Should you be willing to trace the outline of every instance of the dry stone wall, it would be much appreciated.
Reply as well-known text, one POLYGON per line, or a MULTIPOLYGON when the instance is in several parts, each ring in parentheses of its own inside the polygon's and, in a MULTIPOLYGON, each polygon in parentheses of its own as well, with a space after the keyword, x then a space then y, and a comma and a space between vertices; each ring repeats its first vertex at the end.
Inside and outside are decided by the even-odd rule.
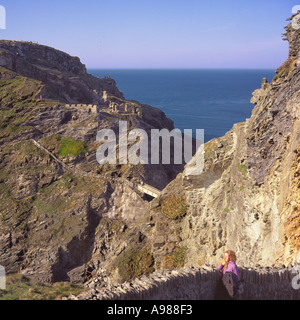
MULTIPOLYGON (((148 277, 144 276, 131 282, 126 282, 121 285, 103 289, 92 288, 91 290, 76 297, 72 296, 66 299, 75 300, 214 300, 216 284, 221 274, 214 268, 210 266, 196 267, 186 267, 180 270, 159 273, 155 272, 148 277)), ((244 293, 238 298, 242 300, 300 300, 300 290, 293 287, 293 280, 296 276, 294 272, 295 268, 259 268, 253 269, 239 268, 240 277, 243 281, 244 287, 244 293)))

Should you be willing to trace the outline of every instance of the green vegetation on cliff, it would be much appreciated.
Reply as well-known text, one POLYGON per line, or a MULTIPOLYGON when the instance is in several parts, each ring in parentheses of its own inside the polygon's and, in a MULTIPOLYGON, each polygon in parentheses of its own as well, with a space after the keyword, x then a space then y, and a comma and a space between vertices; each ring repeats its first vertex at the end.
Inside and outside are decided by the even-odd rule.
POLYGON ((142 276, 143 274, 148 275, 154 271, 154 259, 151 253, 150 247, 145 247, 141 250, 134 248, 128 248, 116 259, 115 263, 115 267, 117 267, 119 271, 122 281, 127 281, 142 276))
POLYGON ((23 276, 18 274, 16 275, 11 275, 7 277, 7 281, 6 290, 0 290, 0 300, 60 300, 63 296, 67 296, 71 294, 79 294, 85 291, 85 289, 77 285, 71 283, 65 282, 61 282, 50 284, 45 283, 41 284, 30 280, 23 276))
POLYGON ((171 194, 166 200, 162 201, 161 210, 164 215, 169 218, 174 220, 178 220, 185 216, 187 212, 187 207, 186 203, 185 196, 180 196, 176 197, 175 195, 171 194))
POLYGON ((178 269, 183 267, 184 265, 187 248, 177 248, 176 251, 171 254, 164 257, 163 264, 164 268, 169 269, 178 269))
POLYGON ((59 149, 59 154, 64 157, 71 155, 75 157, 78 156, 83 153, 87 152, 87 150, 84 144, 84 142, 80 141, 75 141, 73 138, 69 137, 70 138, 63 139, 61 142, 60 151, 59 149))
POLYGON ((40 101, 39 97, 41 93, 45 88, 43 84, 39 81, 21 76, 14 72, 1 67, 0 68, 0 99, 1 103, 0 110, 0 138, 8 138, 27 131, 33 130, 33 127, 27 123, 36 115, 36 113, 41 107, 46 108, 53 105, 56 101, 40 101))

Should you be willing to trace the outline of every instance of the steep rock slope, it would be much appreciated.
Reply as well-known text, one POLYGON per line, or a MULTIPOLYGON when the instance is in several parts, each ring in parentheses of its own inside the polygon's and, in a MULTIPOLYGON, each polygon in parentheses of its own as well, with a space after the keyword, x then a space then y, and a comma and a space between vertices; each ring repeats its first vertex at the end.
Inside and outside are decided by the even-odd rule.
MULTIPOLYGON (((271 83, 262 82, 262 87, 254 92, 252 101, 255 105, 251 118, 237 124, 224 136, 205 143, 205 171, 199 176, 187 176, 176 167, 150 166, 135 167, 117 166, 95 167, 96 133, 99 128, 117 128, 120 117, 101 112, 96 116, 63 107, 62 101, 87 103, 86 99, 96 99, 93 92, 98 90, 99 80, 89 80, 80 66, 72 71, 76 59, 63 64, 63 80, 73 84, 73 72, 81 77, 78 96, 72 97, 73 91, 62 89, 54 66, 42 66, 35 58, 44 54, 36 54, 33 61, 30 57, 31 50, 47 50, 43 48, 36 49, 34 44, 15 44, 27 57, 22 57, 25 67, 18 70, 18 58, 10 47, 12 43, 2 43, 3 59, 1 74, 1 150, 0 185, 1 191, 0 264, 5 266, 9 272, 21 272, 41 281, 68 280, 78 282, 98 280, 101 286, 125 281, 158 270, 201 265, 205 263, 216 263, 222 258, 225 248, 236 250, 239 265, 272 265, 293 263, 299 248, 300 225, 299 216, 299 159, 300 145, 299 107, 300 103, 299 89, 300 65, 298 61, 299 33, 288 25, 286 36, 290 43, 289 59, 280 67, 271 83), (106 179, 82 176, 82 172, 137 179, 141 176, 158 187, 165 187, 160 197, 149 203, 127 185, 117 183, 106 179), (68 136, 80 141, 81 151, 79 155, 65 157, 60 154, 62 143, 68 136), (66 173, 59 163, 32 143, 31 138, 35 138, 63 162, 74 170, 66 173), (50 99, 53 92, 59 96, 56 101, 50 99), (40 77, 41 70, 47 74, 45 78, 40 77), (32 89, 27 93, 28 83, 32 89), (56 75, 53 79, 50 70, 56 75)), ((147 132, 152 128, 172 128, 173 124, 162 112, 149 106, 139 105, 142 111, 141 116, 133 115, 126 117, 132 127, 144 128, 147 132)), ((111 91, 107 90, 115 101, 124 99, 112 83, 111 91)), ((57 53, 58 60, 62 53, 57 53)))
MULTIPOLYGON (((121 180, 134 181, 144 179, 161 189, 178 174, 179 168, 157 165, 154 172, 150 166, 111 165, 100 166, 96 159, 96 151, 100 144, 95 141, 99 129, 112 129, 118 133, 119 120, 126 120, 130 128, 141 128, 148 131, 152 128, 173 128, 173 123, 161 110, 134 102, 137 107, 141 110, 140 114, 118 115, 102 112, 103 100, 97 93, 104 91, 114 100, 126 102, 122 94, 117 88, 113 79, 99 79, 87 74, 85 68, 78 59, 51 48, 32 43, 13 41, 0 41, 0 96, 1 100, 0 115, 0 188, 1 192, 0 223, 0 264, 6 268, 7 273, 21 273, 36 280, 53 282, 64 280, 82 282, 86 279, 87 266, 95 246, 95 234, 105 225, 105 221, 114 228, 116 223, 122 225, 126 235, 134 230, 136 221, 147 211, 148 203, 143 196, 127 184, 117 182, 121 180), (98 113, 92 114, 83 108, 67 107, 64 102, 96 103, 100 108, 98 113)), ((120 236, 104 227, 105 235, 114 239, 120 236)), ((141 241, 138 237, 133 239, 133 243, 141 241)))
MULTIPOLYGON (((160 197, 151 202, 147 213, 139 223, 138 229, 146 238, 138 249, 150 247, 153 258, 153 266, 154 270, 175 269, 184 266, 197 266, 207 263, 216 264, 222 259, 225 249, 236 250, 239 266, 270 266, 294 263, 300 248, 300 223, 299 216, 300 198, 299 162, 300 132, 300 94, 299 31, 288 25, 286 37, 290 45, 289 57, 277 71, 271 83, 263 79, 261 88, 253 92, 252 102, 255 106, 251 117, 244 122, 235 124, 225 136, 214 139, 205 144, 205 158, 203 174, 196 176, 186 176, 186 169, 163 190, 160 197)), ((126 248, 112 264, 107 260, 102 264, 111 274, 112 282, 124 281, 124 273, 117 261, 129 259, 132 267, 127 273, 127 279, 132 277, 132 271, 137 271, 141 257, 137 257, 126 248)), ((102 241, 114 248, 117 244, 107 239, 97 237, 96 241, 102 241)), ((95 259, 99 252, 95 252, 95 259)))
MULTIPOLYGON (((49 92, 47 98, 57 99, 58 98, 64 102, 71 103, 96 103, 100 101, 99 93, 103 90, 107 91, 111 94, 123 99, 122 93, 117 89, 115 81, 111 79, 96 78, 87 73, 85 67, 80 61, 78 57, 73 57, 68 54, 47 46, 35 43, 22 41, 18 41, 0 40, 0 65, 23 76, 41 81, 47 87, 49 92)), ((42 94, 40 98, 46 98, 42 94)))
MULTIPOLYGON (((236 250, 239 264, 247 266, 252 265, 262 265, 266 266, 293 263, 300 248, 299 189, 300 106, 300 94, 299 31, 288 25, 286 36, 290 43, 290 52, 288 60, 276 71, 276 75, 270 84, 263 78, 262 87, 254 92, 252 101, 255 105, 251 118, 242 123, 235 124, 225 136, 212 140, 205 145, 205 170, 200 176, 191 176, 179 175, 163 192, 161 199, 170 197, 176 189, 185 196, 187 207, 186 217, 177 222, 180 240, 179 247, 186 248, 184 264, 195 265, 207 262, 216 263, 221 259, 225 249, 236 250)), ((159 230, 154 226, 153 238, 157 238, 159 230)), ((166 241, 160 249, 163 257, 164 248, 170 243, 166 241)), ((163 234, 165 239, 170 235, 163 234)), ((162 212, 162 207, 157 208, 162 212)))

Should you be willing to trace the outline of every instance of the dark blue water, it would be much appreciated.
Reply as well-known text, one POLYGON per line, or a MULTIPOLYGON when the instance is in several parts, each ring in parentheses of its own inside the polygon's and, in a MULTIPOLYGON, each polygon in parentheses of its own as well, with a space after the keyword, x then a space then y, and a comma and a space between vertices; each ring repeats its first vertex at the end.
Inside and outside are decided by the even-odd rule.
POLYGON ((102 77, 106 76, 110 76, 116 80, 118 88, 123 92, 126 99, 130 99, 159 108, 164 111, 166 115, 174 121, 175 127, 183 131, 185 129, 193 129, 194 136, 197 129, 205 129, 205 141, 222 136, 231 129, 234 123, 241 122, 250 117, 254 106, 250 102, 251 97, 254 90, 261 87, 262 78, 266 77, 270 82, 275 74, 275 70, 250 69, 252 70, 212 69, 196 69, 194 70, 87 70, 93 75, 102 77))

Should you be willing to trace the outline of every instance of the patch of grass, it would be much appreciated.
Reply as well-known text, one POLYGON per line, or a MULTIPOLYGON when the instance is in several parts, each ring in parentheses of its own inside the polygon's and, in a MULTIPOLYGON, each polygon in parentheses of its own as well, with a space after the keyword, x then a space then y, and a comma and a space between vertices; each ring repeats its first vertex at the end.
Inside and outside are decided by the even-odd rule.
MULTIPOLYGON (((23 161, 26 156, 37 155, 42 156, 40 157, 45 157, 45 153, 34 145, 30 140, 26 140, 28 141, 21 141, 13 145, 7 145, 6 150, 6 152, 13 152, 15 155, 15 163, 19 163, 23 162, 23 161)), ((34 172, 38 169, 35 167, 33 168, 34 172)))
POLYGON ((214 141, 211 141, 207 142, 204 146, 204 151, 205 151, 204 155, 205 159, 210 158, 214 153, 217 148, 217 143, 214 141))
POLYGON ((287 61, 283 63, 283 65, 276 70, 276 75, 274 76, 272 81, 275 81, 280 78, 288 76, 289 74, 293 69, 293 68, 297 63, 297 59, 296 59, 292 61, 288 60, 287 61))
POLYGON ((52 208, 47 204, 43 202, 40 200, 36 200, 35 203, 34 203, 39 213, 43 213, 48 215, 52 217, 54 216, 54 212, 52 208))
POLYGON ((286 77, 290 72, 292 69, 292 67, 287 67, 289 68, 286 68, 282 70, 275 75, 273 79, 273 81, 275 81, 280 78, 282 77, 286 77))
POLYGON ((61 217, 60 213, 67 211, 74 207, 74 201, 76 205, 76 197, 65 197, 60 195, 60 191, 61 192, 67 188, 65 184, 69 182, 62 182, 62 184, 54 186, 52 189, 51 186, 47 188, 41 192, 41 196, 38 196, 34 202, 34 206, 36 207, 39 214, 45 214, 51 217, 57 217, 55 218, 61 217), (54 197, 49 201, 47 197, 47 190, 51 190, 54 197))
POLYGON ((248 172, 247 166, 243 164, 239 164, 238 167, 238 171, 242 173, 244 177, 245 176, 247 175, 247 170, 248 172))
POLYGON ((50 151, 54 153, 58 153, 61 145, 62 137, 63 136, 57 135, 53 135, 51 136, 45 137, 40 140, 41 144, 50 151))
POLYGON ((72 138, 70 137, 62 140, 61 143, 59 151, 59 154, 64 157, 66 157, 69 155, 71 155, 75 157, 78 156, 83 153, 87 152, 87 148, 85 147, 84 142, 80 141, 76 141, 72 138))
POLYGON ((161 210, 162 213, 167 217, 174 220, 178 220, 185 216, 187 212, 187 206, 185 198, 185 196, 176 196, 172 194, 166 199, 167 200, 162 201, 161 210))
POLYGON ((18 204, 17 215, 22 216, 25 214, 29 216, 31 212, 32 206, 32 198, 30 197, 22 199, 18 202, 18 204))
POLYGON ((230 204, 231 202, 231 196, 232 195, 228 194, 227 199, 227 203, 230 204))
POLYGON ((0 171, 0 180, 7 180, 9 177, 10 176, 6 169, 7 168, 1 168, 0 171))
POLYGON ((13 194, 12 196, 11 191, 9 185, 6 183, 0 183, 0 219, 5 219, 7 215, 11 214, 11 212, 15 212, 15 211, 17 208, 17 204, 15 200, 13 194))
POLYGON ((14 136, 16 132, 19 134, 28 130, 32 130, 31 126, 24 126, 24 124, 31 120, 35 116, 41 105, 53 105, 55 101, 47 101, 41 102, 36 100, 36 96, 43 87, 42 82, 36 80, 21 76, 7 69, 0 67, 0 99, 1 103, 0 116, 0 125, 2 130, 8 128, 8 130, 3 130, 6 134, 6 136, 14 136))
POLYGON ((18 126, 13 126, 11 129, 12 132, 15 132, 21 128, 18 126))
POLYGON ((129 248, 124 251, 117 259, 114 265, 119 269, 119 273, 123 281, 128 281, 139 277, 143 275, 148 275, 154 271, 154 259, 152 255, 149 247, 145 247, 141 250, 134 248, 129 248))
POLYGON ((25 277, 21 275, 17 274, 18 275, 11 275, 7 276, 6 290, 0 290, 0 300, 53 300, 60 299, 64 296, 68 296, 72 294, 77 295, 87 290, 75 284, 64 282, 51 284, 47 283, 45 284, 41 284, 31 281, 25 277))
POLYGON ((163 262, 163 264, 164 268, 169 269, 178 269, 183 267, 184 265, 186 254, 187 248, 180 248, 178 247, 175 252, 170 255, 165 256, 163 262))

